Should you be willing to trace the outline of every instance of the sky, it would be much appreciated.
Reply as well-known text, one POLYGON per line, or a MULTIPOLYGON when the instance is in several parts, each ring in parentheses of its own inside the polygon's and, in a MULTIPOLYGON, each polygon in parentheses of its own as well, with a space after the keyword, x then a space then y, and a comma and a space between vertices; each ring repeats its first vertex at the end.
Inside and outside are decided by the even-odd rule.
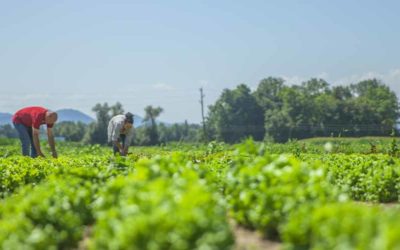
POLYGON ((226 0, 180 1, 105 1, 97 0, 73 1, 6 1, 0 0, 0 112, 14 112, 24 106, 40 105, 55 110, 62 108, 74 108, 93 116, 91 109, 96 103, 110 103, 121 102, 126 110, 142 116, 147 105, 161 106, 164 110, 159 119, 166 122, 182 122, 186 120, 195 123, 201 122, 200 87, 204 89, 206 107, 214 103, 225 88, 233 89, 242 82, 255 89, 260 80, 269 76, 284 78, 288 84, 298 84, 312 77, 323 78, 333 85, 355 83, 366 78, 379 78, 400 96, 400 14, 400 1, 390 0, 282 0, 244 1, 226 0))

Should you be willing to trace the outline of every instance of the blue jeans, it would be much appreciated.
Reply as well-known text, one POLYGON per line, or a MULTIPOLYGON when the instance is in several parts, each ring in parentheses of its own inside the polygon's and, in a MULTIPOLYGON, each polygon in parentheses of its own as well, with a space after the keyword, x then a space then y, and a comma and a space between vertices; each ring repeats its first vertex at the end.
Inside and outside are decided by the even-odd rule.
MULTIPOLYGON (((123 148, 125 148, 126 135, 124 134, 120 134, 120 135, 118 139, 119 142, 121 143, 123 148)), ((115 145, 113 145, 113 149, 114 155, 118 153, 119 151, 118 147, 115 145)))
POLYGON ((22 150, 22 155, 27 156, 29 156, 29 152, 32 158, 33 158, 37 157, 37 153, 35 147, 34 147, 32 131, 32 127, 28 127, 22 124, 16 123, 14 123, 14 126, 17 131, 19 135, 19 138, 21 142, 22 150), (29 146, 30 147, 30 153, 29 151, 29 146))

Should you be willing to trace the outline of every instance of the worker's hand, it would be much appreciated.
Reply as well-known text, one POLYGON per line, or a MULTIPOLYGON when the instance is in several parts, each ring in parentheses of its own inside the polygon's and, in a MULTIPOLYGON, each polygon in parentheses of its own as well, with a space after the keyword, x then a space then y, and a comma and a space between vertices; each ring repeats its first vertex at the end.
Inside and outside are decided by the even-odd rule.
POLYGON ((122 148, 120 151, 120 155, 123 156, 125 155, 124 150, 122 148))

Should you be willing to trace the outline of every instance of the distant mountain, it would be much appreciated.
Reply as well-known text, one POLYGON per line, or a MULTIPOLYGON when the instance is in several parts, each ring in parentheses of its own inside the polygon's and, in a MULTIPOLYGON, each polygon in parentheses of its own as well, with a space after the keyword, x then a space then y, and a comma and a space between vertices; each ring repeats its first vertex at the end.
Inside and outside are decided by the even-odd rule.
POLYGON ((8 113, 1 113, 0 111, 0 125, 12 124, 11 118, 12 120, 12 114, 8 113))
POLYGON ((91 122, 95 121, 93 118, 82 112, 77 110, 71 109, 61 109, 55 112, 59 113, 58 114, 58 122, 68 121, 77 122, 81 122, 87 124, 91 123, 91 122))
MULTIPOLYGON (((59 113, 58 114, 58 122, 67 121, 79 122, 78 121, 88 124, 96 120, 93 118, 78 110, 70 109, 61 109, 55 112, 59 113)), ((143 118, 140 116, 134 114, 134 126, 137 127, 144 125, 143 118)))

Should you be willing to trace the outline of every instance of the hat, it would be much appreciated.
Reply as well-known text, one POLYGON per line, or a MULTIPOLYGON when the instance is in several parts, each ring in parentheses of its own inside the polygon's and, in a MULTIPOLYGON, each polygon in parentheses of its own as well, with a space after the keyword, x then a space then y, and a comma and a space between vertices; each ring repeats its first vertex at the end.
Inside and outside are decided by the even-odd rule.
POLYGON ((133 120, 134 117, 132 113, 128 112, 125 114, 126 119, 124 120, 129 123, 133 124, 134 118, 133 120))

